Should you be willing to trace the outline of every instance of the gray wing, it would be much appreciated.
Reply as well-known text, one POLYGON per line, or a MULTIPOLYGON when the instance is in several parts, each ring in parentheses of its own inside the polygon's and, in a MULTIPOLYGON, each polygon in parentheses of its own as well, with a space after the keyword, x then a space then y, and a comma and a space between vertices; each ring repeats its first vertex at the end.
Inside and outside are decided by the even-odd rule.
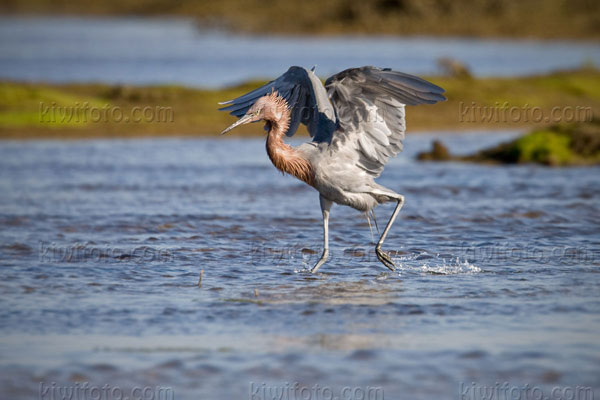
POLYGON ((328 140, 333 151, 340 152, 346 157, 351 157, 357 165, 376 178, 380 175, 388 159, 402 151, 405 131, 405 105, 432 104, 446 99, 442 94, 445 90, 418 77, 388 69, 365 66, 366 67, 348 69, 330 77, 325 83, 325 87, 335 109, 338 124, 338 128, 328 140))
POLYGON ((337 127, 334 109, 320 80, 313 72, 297 66, 292 66, 283 75, 261 87, 235 99, 222 103, 226 106, 219 110, 227 111, 239 118, 246 114, 248 110, 258 99, 274 90, 287 101, 290 108, 291 118, 287 136, 292 136, 296 131, 300 123, 304 123, 314 140, 319 142, 328 139, 337 127))

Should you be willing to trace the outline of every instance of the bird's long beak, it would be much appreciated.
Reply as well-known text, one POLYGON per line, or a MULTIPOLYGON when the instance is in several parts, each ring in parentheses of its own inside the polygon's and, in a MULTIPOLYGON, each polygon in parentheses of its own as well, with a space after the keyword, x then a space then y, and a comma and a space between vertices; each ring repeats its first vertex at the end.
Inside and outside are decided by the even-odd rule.
POLYGON ((224 130, 220 133, 222 135, 230 131, 236 127, 240 125, 242 125, 251 122, 252 116, 253 115, 250 115, 246 114, 230 126, 224 130))

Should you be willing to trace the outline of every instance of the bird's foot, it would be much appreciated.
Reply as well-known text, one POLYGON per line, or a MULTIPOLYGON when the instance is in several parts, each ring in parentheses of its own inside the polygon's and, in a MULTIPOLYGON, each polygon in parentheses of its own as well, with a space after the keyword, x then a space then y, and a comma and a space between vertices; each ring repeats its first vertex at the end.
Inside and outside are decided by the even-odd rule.
POLYGON ((378 258, 386 267, 392 271, 395 271, 396 267, 390 256, 386 253, 381 250, 381 248, 377 247, 376 248, 376 254, 378 258))
POLYGON ((309 271, 312 273, 316 273, 321 266, 327 261, 328 257, 328 252, 327 250, 323 252, 322 256, 312 269, 309 271))

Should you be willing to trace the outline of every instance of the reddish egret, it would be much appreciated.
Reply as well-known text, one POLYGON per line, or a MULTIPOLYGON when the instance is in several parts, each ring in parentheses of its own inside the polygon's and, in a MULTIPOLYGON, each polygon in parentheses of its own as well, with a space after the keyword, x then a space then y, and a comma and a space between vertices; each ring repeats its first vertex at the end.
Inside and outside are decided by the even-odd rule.
POLYGON ((227 106, 220 109, 228 111, 239 119, 220 134, 225 133, 242 124, 264 120, 268 132, 266 142, 267 154, 276 168, 305 182, 319 191, 323 222, 323 254, 311 270, 314 274, 327 260, 329 255, 328 226, 330 209, 333 203, 348 206, 368 214, 379 204, 395 201, 396 206, 375 248, 376 256, 388 268, 394 272, 395 265, 390 256, 380 249, 397 215, 404 203, 404 197, 374 181, 382 172, 388 159, 401 151, 405 130, 405 105, 430 104, 445 100, 443 89, 421 78, 400 72, 368 66, 348 69, 329 77, 323 85, 314 72, 293 65, 285 74, 263 86, 233 100, 222 103, 227 106), (300 123, 305 124, 313 140, 296 147, 288 146, 283 140, 284 135, 293 136, 300 123))

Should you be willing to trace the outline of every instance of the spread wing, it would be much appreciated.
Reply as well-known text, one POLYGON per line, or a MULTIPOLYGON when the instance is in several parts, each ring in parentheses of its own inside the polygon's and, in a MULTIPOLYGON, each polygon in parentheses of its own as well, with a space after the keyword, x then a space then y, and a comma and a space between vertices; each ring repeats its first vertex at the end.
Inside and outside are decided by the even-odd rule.
POLYGON ((227 105, 219 110, 227 111, 239 118, 243 116, 254 103, 261 97, 275 91, 286 100, 290 108, 291 118, 287 136, 293 136, 301 122, 305 124, 311 136, 317 142, 328 140, 337 126, 334 109, 320 80, 313 72, 301 67, 292 66, 283 75, 261 87, 237 98, 220 104, 227 105))
POLYGON ((364 170, 375 177, 380 175, 389 157, 393 157, 401 151, 405 132, 405 105, 431 104, 445 100, 442 88, 415 76, 387 69, 365 66, 366 67, 348 69, 330 77, 325 83, 325 87, 336 112, 338 127, 326 140, 330 142, 331 149, 353 159, 364 170))
POLYGON ((361 168, 375 177, 380 175, 388 159, 402 151, 405 128, 405 105, 430 104, 445 100, 443 89, 421 78, 400 72, 368 66, 348 69, 332 76, 325 81, 325 88, 314 73, 301 67, 293 66, 284 74, 263 86, 235 99, 222 103, 225 107, 219 109, 241 118, 258 99, 274 90, 288 102, 291 115, 290 126, 287 132, 288 137, 294 135, 300 123, 305 124, 314 142, 328 142, 330 150, 352 160, 361 168))

